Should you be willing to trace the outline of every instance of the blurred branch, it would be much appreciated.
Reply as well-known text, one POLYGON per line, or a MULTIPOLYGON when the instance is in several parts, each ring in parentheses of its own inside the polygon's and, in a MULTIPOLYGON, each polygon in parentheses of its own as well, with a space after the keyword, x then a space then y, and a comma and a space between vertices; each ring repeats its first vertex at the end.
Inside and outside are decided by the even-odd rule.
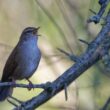
POLYGON ((2 43, 0 43, 0 47, 1 46, 8 48, 11 48, 12 50, 13 47, 9 45, 2 43))
POLYGON ((110 110, 108 109, 107 109, 110 104, 110 97, 109 97, 101 110, 110 110))
POLYGON ((76 12, 75 13, 80 20, 81 22, 79 23, 83 23, 81 25, 83 26, 84 30, 84 32, 85 30, 88 35, 90 39, 90 36, 92 38, 94 36, 92 32, 88 29, 88 24, 87 22, 85 26, 84 19, 84 18, 80 12, 79 9, 74 2, 70 2, 69 0, 65 0, 65 1, 68 5, 71 11, 72 9, 72 12, 76 12))
POLYGON ((62 29, 59 25, 55 20, 51 13, 49 13, 49 11, 44 7, 42 3, 41 3, 37 0, 35 0, 36 4, 39 5, 39 6, 48 17, 54 24, 57 28, 56 28, 63 38, 64 39, 62 39, 68 48, 71 52, 72 54, 72 50, 69 43, 68 42, 66 37, 62 29))
POLYGON ((40 106, 46 102, 61 91, 62 90, 65 88, 65 83, 68 86, 69 85, 75 80, 89 68, 101 59, 103 54, 102 53, 103 51, 108 50, 110 49, 110 33, 109 35, 110 27, 110 10, 106 18, 106 22, 105 26, 102 27, 102 29, 97 36, 89 45, 87 49, 84 54, 83 54, 78 58, 81 60, 79 60, 68 69, 60 76, 54 81, 52 82, 50 86, 51 90, 51 92, 50 92, 46 90, 45 90, 39 94, 40 95, 34 97, 31 99, 27 100, 27 101, 22 103, 17 107, 12 110, 19 110, 17 109, 23 110, 21 109, 25 108, 25 110, 32 110, 39 107, 40 106))
POLYGON ((64 1, 62 0, 58 1, 60 0, 56 0, 56 3, 60 10, 62 15, 63 15, 63 18, 69 29, 70 31, 71 29, 71 31, 75 37, 76 39, 78 37, 76 32, 75 29, 74 27, 73 29, 73 24, 70 22, 69 17, 70 17, 69 14, 68 15, 64 6, 64 2, 67 3, 64 1))
MULTIPOLYGON (((70 34, 71 38, 72 41, 72 38, 74 42, 73 43, 76 42, 77 42, 78 35, 76 31, 76 29, 75 24, 71 22, 70 17, 71 19, 74 15, 74 13, 77 13, 78 18, 80 18, 82 22, 80 25, 84 26, 82 25, 83 23, 83 19, 84 21, 83 16, 82 18, 80 13, 78 13, 78 9, 76 7, 76 3, 74 7, 73 5, 74 8, 72 8, 76 10, 70 11, 73 13, 69 14, 71 13, 68 13, 68 8, 67 7, 69 6, 69 2, 68 4, 69 0, 68 1, 66 0, 55 0, 56 3, 63 17, 64 21, 66 24, 69 30, 72 34, 72 37, 70 34)), ((77 44, 77 49, 78 47, 80 52, 81 50, 80 44, 79 46, 78 43, 75 43, 77 44)), ((74 45, 72 44, 69 46, 74 45)), ((75 3, 73 2, 72 2, 73 4, 75 3)))

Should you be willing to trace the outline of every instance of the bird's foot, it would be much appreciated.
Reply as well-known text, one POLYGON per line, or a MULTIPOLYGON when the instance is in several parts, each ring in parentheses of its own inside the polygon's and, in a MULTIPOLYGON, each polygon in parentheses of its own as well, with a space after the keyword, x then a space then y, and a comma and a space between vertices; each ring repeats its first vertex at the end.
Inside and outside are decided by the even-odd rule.
POLYGON ((29 90, 34 89, 34 86, 32 82, 28 79, 26 80, 30 83, 29 84, 28 90, 31 91, 29 90))
POLYGON ((32 82, 28 84, 30 85, 29 86, 28 90, 30 91, 32 88, 34 91, 34 86, 32 82))

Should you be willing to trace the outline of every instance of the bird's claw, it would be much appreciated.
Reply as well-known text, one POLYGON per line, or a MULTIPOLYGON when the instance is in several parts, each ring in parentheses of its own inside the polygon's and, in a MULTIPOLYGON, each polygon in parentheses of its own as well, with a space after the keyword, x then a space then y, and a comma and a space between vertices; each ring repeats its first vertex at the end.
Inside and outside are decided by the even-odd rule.
POLYGON ((28 90, 31 91, 29 90, 34 89, 34 86, 32 82, 28 79, 26 79, 29 83, 29 85, 28 90))
POLYGON ((29 85, 28 90, 30 91, 32 88, 34 91, 34 86, 32 82, 30 83, 29 81, 29 85))

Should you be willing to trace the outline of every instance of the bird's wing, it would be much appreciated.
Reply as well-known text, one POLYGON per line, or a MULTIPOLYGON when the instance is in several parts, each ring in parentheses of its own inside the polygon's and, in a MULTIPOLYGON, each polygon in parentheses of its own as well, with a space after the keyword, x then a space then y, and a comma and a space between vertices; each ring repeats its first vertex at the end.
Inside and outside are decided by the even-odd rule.
POLYGON ((15 59, 16 59, 16 57, 17 51, 15 51, 17 48, 17 46, 16 46, 10 55, 7 61, 6 62, 5 66, 3 70, 3 73, 1 81, 3 82, 8 81, 11 79, 12 81, 11 77, 12 78, 14 71, 17 66, 17 63, 15 59))

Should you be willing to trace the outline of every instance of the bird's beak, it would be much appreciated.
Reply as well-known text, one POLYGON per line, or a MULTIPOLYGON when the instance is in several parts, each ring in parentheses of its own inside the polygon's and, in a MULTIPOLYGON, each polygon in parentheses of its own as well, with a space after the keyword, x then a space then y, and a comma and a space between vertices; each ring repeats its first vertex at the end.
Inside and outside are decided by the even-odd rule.
POLYGON ((41 28, 39 27, 37 28, 36 29, 36 35, 38 36, 42 36, 38 34, 38 30, 41 28))
POLYGON ((35 28, 35 30, 33 32, 33 34, 38 35, 38 30, 41 28, 39 27, 35 28))
POLYGON ((37 30, 37 32, 40 28, 40 26, 36 28, 37 30))
POLYGON ((40 28, 41 27, 38 27, 35 29, 36 33, 37 35, 37 33, 40 28))

